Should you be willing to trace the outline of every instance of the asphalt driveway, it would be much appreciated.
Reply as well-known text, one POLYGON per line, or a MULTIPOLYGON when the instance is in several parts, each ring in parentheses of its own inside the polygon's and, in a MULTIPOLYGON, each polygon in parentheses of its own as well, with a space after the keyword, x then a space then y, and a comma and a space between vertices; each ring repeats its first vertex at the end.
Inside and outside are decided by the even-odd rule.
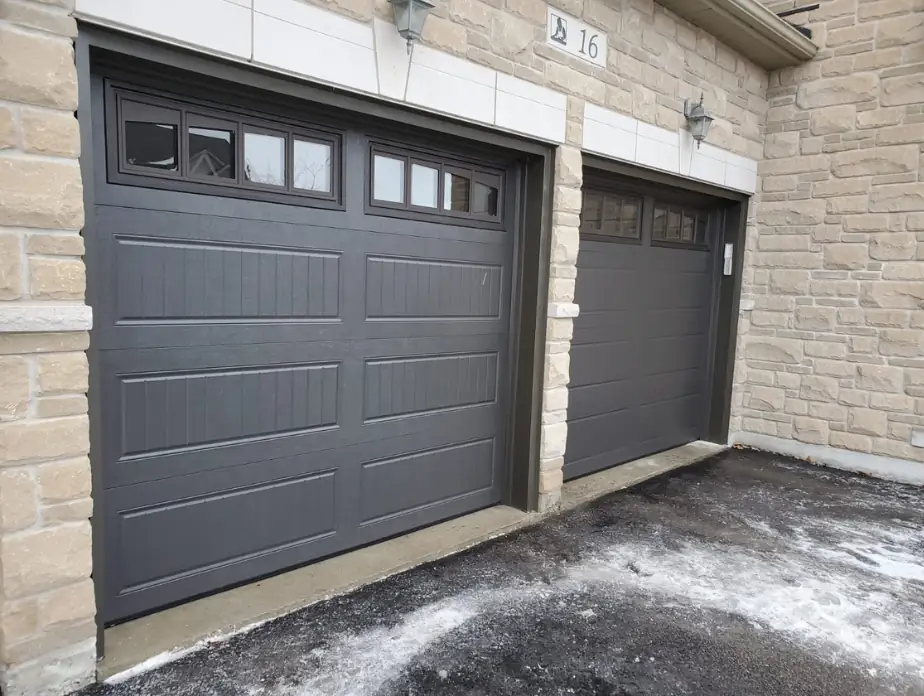
POLYGON ((924 695, 924 490, 864 478, 758 453, 733 451, 609 497, 503 539, 298 612, 119 684, 98 685, 81 693, 96 696, 535 696, 542 695, 879 696, 886 694, 924 695))

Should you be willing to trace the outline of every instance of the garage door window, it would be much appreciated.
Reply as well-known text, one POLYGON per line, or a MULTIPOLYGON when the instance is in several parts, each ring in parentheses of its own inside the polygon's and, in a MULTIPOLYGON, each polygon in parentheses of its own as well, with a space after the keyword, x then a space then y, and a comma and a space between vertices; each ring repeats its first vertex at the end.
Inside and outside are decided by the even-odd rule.
POLYGON ((654 206, 652 229, 652 242, 706 248, 707 244, 707 234, 708 212, 688 209, 656 202, 654 206))
POLYGON ((632 241, 640 241, 642 203, 641 199, 616 193, 591 191, 584 191, 581 221, 581 233, 585 235, 596 235, 613 240, 632 241))
POLYGON ((226 195, 273 200, 284 202, 316 205, 324 201, 334 204, 339 202, 340 135, 272 121, 259 121, 254 117, 202 108, 196 105, 125 91, 111 86, 106 120, 117 146, 110 151, 109 177, 112 182, 191 191, 216 195, 215 185, 223 187, 226 195))
POLYGON ((371 152, 371 194, 369 203, 372 208, 384 208, 420 212, 432 216, 500 223, 503 192, 501 173, 464 166, 454 161, 441 161, 436 158, 398 151, 391 147, 373 146, 371 152))

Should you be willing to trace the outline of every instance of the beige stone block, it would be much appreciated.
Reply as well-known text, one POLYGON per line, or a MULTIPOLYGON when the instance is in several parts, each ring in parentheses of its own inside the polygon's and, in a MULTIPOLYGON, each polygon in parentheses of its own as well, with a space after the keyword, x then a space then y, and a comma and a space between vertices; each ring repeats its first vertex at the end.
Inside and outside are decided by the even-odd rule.
POLYGON ((785 402, 785 390, 771 387, 755 386, 751 390, 746 400, 748 408, 765 411, 778 412, 783 410, 785 402))
POLYGON ((829 444, 834 447, 867 453, 871 451, 871 442, 868 436, 853 433, 838 431, 831 431, 829 438, 829 444))
POLYGON ((856 214, 843 216, 842 224, 844 230, 850 232, 884 232, 889 230, 889 216, 882 214, 856 214))
POLYGON ((798 155, 800 148, 800 133, 795 131, 768 134, 765 138, 764 151, 765 157, 771 159, 791 157, 798 155))
POLYGON ((42 596, 38 601, 38 620, 40 627, 44 630, 48 630, 60 625, 92 619, 95 615, 95 599, 93 583, 89 578, 71 585, 56 589, 42 596))
POLYGON ((886 412, 869 409, 851 408, 848 413, 847 426, 849 431, 860 434, 883 437, 887 435, 888 429, 888 422, 886 412))
POLYGON ((55 352, 78 350, 86 350, 89 344, 89 335, 85 332, 70 332, 66 333, 0 333, 0 355, 55 352))
POLYGON ((858 389, 880 392, 897 393, 902 392, 903 373, 901 368, 888 366, 869 365, 861 363, 857 365, 857 371, 855 385, 858 389))
POLYGON ((860 311, 864 311, 865 323, 871 326, 893 328, 903 328, 908 325, 909 317, 909 312, 897 310, 868 309, 860 311))
MULTIPOLYGON (((881 129, 901 123, 904 115, 904 109, 897 107, 889 108, 877 108, 859 112, 856 120, 858 128, 863 129, 881 129)), ((880 133, 877 131, 876 136, 879 137, 880 133)))
POLYGON ((549 354, 546 358, 544 387, 547 389, 560 386, 565 386, 569 383, 570 360, 568 352, 561 353, 549 354))
POLYGON ((91 489, 91 474, 89 458, 80 458, 44 464, 38 467, 37 472, 40 499, 43 503, 52 504, 84 498, 90 495, 91 489))
POLYGON ((580 189, 568 187, 563 185, 559 185, 555 187, 553 199, 553 210, 557 212, 563 212, 580 213, 582 205, 582 198, 580 189))
POLYGON ((817 357, 830 359, 835 358, 842 358, 846 356, 847 349, 845 343, 818 340, 806 341, 804 348, 806 357, 817 357))
POLYGON ((537 37, 537 28, 531 23, 508 14, 495 16, 493 21, 490 36, 493 51, 503 56, 515 59, 525 55, 527 51, 533 44, 537 37))
POLYGON ((4 66, 0 74, 0 92, 10 101, 53 107, 74 112, 77 104, 77 84, 72 43, 70 39, 49 36, 35 32, 25 32, 8 25, 0 27, 0 65, 4 66))
POLYGON ((21 601, 5 602, 0 614, 0 642, 8 645, 22 642, 35 635, 39 630, 37 601, 32 597, 21 601))
POLYGON ((826 444, 828 439, 828 425, 825 421, 804 417, 795 417, 793 423, 793 435, 795 439, 804 442, 814 444, 826 444))
POLYGON ((567 439, 567 423, 561 423, 551 424, 542 426, 541 431, 540 456, 543 460, 561 457, 565 454, 567 439))
POLYGON ((892 262, 888 262, 883 265, 882 272, 882 278, 885 280, 894 280, 917 281, 924 280, 924 261, 913 261, 904 263, 892 262))
POLYGON ((88 433, 89 429, 87 415, 43 420, 23 420, 0 424, 0 466, 36 460, 48 460, 85 455, 89 449, 88 433))
POLYGON ((36 401, 35 414, 36 418, 53 418, 74 415, 84 414, 88 412, 88 404, 87 397, 83 395, 66 395, 60 396, 41 398, 36 401))
POLYGON ((808 403, 794 398, 787 398, 784 408, 784 412, 791 415, 805 416, 808 412, 808 403))
POLYGON ((870 392, 852 389, 845 389, 841 388, 839 392, 838 397, 838 403, 850 406, 867 406, 870 401, 870 392))
POLYGON ((83 237, 79 234, 73 233, 36 233, 28 235, 26 243, 26 251, 31 254, 73 256, 82 256, 85 250, 83 237))
POLYGON ((63 524, 49 529, 26 532, 12 536, 0 538, 0 567, 5 597, 16 598, 29 594, 34 594, 84 580, 91 575, 91 544, 90 523, 63 524))
POLYGON ((78 157, 80 152, 80 136, 76 118, 71 113, 24 108, 21 113, 22 143, 23 149, 27 152, 68 157, 78 157))
POLYGON ((39 356, 38 361, 38 386, 42 394, 49 394, 71 392, 86 393, 88 386, 88 365, 85 353, 81 352, 74 352, 39 356))
POLYGON ((865 311, 861 308, 846 307, 842 308, 839 308, 837 313, 838 317, 838 323, 845 325, 859 325, 865 323, 865 311))
POLYGON ((924 122, 891 127, 879 128, 876 132, 876 141, 877 145, 885 145, 916 144, 924 142, 924 122))
POLYGON ((924 102, 924 73, 913 73, 913 74, 883 79, 880 100, 880 105, 887 106, 918 104, 924 102))
POLYGON ((465 26, 489 32, 491 28, 492 21, 498 14, 494 8, 478 0, 455 0, 447 5, 449 16, 454 20, 465 26))
POLYGON ((575 289, 575 279, 569 278, 551 278, 549 286, 549 302, 573 302, 575 289))
POLYGON ((916 146, 890 146, 847 151, 834 154, 832 161, 832 172, 839 177, 848 177, 903 173, 916 170, 918 166, 919 155, 916 146))
POLYGON ((546 11, 547 7, 546 3, 539 0, 507 0, 506 5, 506 9, 515 14, 523 17, 539 25, 544 25, 547 19, 546 11))
POLYGON ((924 353, 924 331, 916 330, 892 329, 885 329, 880 333, 879 342, 879 351, 881 355, 892 357, 917 357, 924 353))
POLYGON ((547 412, 562 411, 567 411, 569 400, 569 393, 567 387, 558 387, 551 389, 545 389, 543 392, 543 411, 547 412))
POLYGON ((859 4, 858 11, 858 16, 861 20, 876 19, 898 14, 903 14, 910 11, 912 6, 912 0, 865 0, 859 4))
POLYGON ((915 309, 924 308, 924 282, 898 281, 878 281, 880 282, 862 284, 860 290, 860 305, 867 307, 874 307, 886 309, 915 309))
POLYGON ((566 93, 585 98, 599 104, 605 103, 605 83, 570 67, 549 60, 545 67, 546 78, 550 87, 566 93))
POLYGON ((887 48, 891 46, 898 46, 910 44, 918 44, 924 42, 924 14, 919 6, 919 12, 900 17, 886 19, 877 23, 876 28, 876 50, 887 48))
POLYGON ((566 227, 562 226, 557 226, 553 229, 552 238, 552 242, 551 259, 553 264, 567 264, 573 266, 577 260, 579 248, 579 232, 577 228, 566 227))
POLYGON ((859 290, 859 283, 855 281, 821 280, 811 280, 809 295, 817 297, 857 297, 859 290))
POLYGON ((903 394, 890 394, 870 393, 869 406, 874 409, 902 413, 910 413, 913 405, 913 400, 909 397, 903 394))
POLYGON ((863 73, 839 77, 812 81, 799 85, 795 103, 802 109, 813 109, 844 104, 862 103, 876 99, 879 85, 878 75, 863 73))
POLYGON ((827 214, 834 215, 852 214, 865 213, 868 209, 868 195, 860 195, 858 196, 832 197, 827 199, 827 214))
POLYGON ((824 246, 824 266, 826 269, 849 270, 858 270, 865 269, 869 260, 867 246, 862 244, 829 244, 824 246))
POLYGON ((761 202, 757 208, 757 222, 763 225, 770 226, 816 225, 823 222, 826 214, 826 205, 823 200, 807 199, 785 201, 761 202))
POLYGON ((30 372, 28 360, 21 357, 0 357, 0 422, 14 420, 24 417, 28 413, 30 397, 30 372))
POLYGON ((800 398, 809 401, 814 401, 833 402, 837 401, 839 385, 836 378, 816 375, 803 375, 800 391, 800 398))
POLYGON ((51 2, 44 0, 38 0, 38 2, 6 2, 0 3, 0 17, 10 23, 41 30, 53 34, 69 37, 74 37, 77 33, 76 21, 70 13, 60 11, 50 6, 63 4, 73 6, 73 0, 67 0, 63 3, 51 2))
POLYGON ((918 247, 917 238, 909 232, 887 232, 872 235, 869 240, 869 257, 878 261, 903 261, 914 258, 918 247))
POLYGON ((770 291, 776 294, 797 295, 807 295, 809 288, 809 272, 802 270, 772 270, 769 276, 769 285, 770 291))
POLYGON ((31 473, 22 469, 0 470, 0 528, 4 532, 20 530, 32 526, 38 520, 38 508, 35 482, 31 473))
POLYGON ((847 415, 847 410, 844 406, 832 403, 816 402, 810 402, 808 405, 808 413, 810 417, 827 421, 841 423, 846 421, 847 415))
POLYGON ((843 378, 854 377, 856 368, 854 363, 842 360, 838 360, 816 359, 814 365, 815 374, 843 378))
POLYGON ((848 340, 851 353, 870 354, 876 352, 878 345, 878 337, 862 336, 850 336, 848 340))
POLYGON ((875 26, 868 24, 851 24, 845 27, 831 29, 827 33, 826 47, 833 48, 841 46, 853 45, 873 39, 875 32, 875 26))
POLYGON ((22 295, 22 266, 20 242, 17 234, 0 234, 0 301, 19 299, 22 295))
POLYGON ((33 299, 49 299, 82 300, 85 294, 86 280, 84 262, 79 259, 51 259, 30 257, 29 262, 31 295, 33 299))
POLYGON ((583 157, 580 149, 576 147, 566 146, 559 146, 556 150, 556 183, 562 185, 576 187, 580 187, 583 179, 582 175, 583 157))
POLYGON ((812 306, 798 306, 795 311, 795 328, 800 330, 813 331, 833 331, 835 325, 836 311, 834 307, 812 306))
POLYGON ((83 225, 83 203, 80 173, 76 160, 72 163, 20 158, 0 158, 0 225, 79 230, 83 225))
POLYGON ((868 181, 864 179, 855 178, 842 180, 835 179, 814 183, 812 189, 812 195, 817 198, 827 198, 868 193, 870 186, 868 181))
POLYGON ((657 99, 657 94, 652 90, 637 84, 632 85, 633 102, 632 115, 638 119, 648 123, 656 123, 658 108, 657 99))
POLYGON ((826 154, 817 154, 815 155, 803 155, 771 160, 765 160, 759 163, 759 173, 763 176, 771 176, 826 171, 830 168, 830 156, 826 154))
POLYGON ((797 188, 799 181, 798 175, 782 175, 780 176, 766 176, 761 179, 761 190, 764 192, 771 192, 792 191, 797 188))
POLYGON ((570 318, 549 318, 547 321, 547 340, 552 341, 570 341, 573 334, 573 320, 570 318))
POLYGON ((848 132, 854 129, 857 117, 855 107, 851 105, 841 105, 820 109, 812 112, 810 116, 810 129, 813 135, 824 135, 848 132))
POLYGON ((540 470, 539 481, 539 493, 547 493, 560 490, 563 484, 563 469, 540 470))
POLYGON ((93 502, 91 498, 82 499, 48 506, 42 509, 42 517, 44 522, 49 525, 60 523, 77 522, 88 520, 91 518, 93 509, 93 502))
POLYGON ((14 119, 13 111, 6 107, 0 107, 0 150, 15 148, 19 146, 19 139, 18 128, 14 119))
POLYGON ((803 356, 803 345, 801 341, 794 339, 760 336, 750 336, 746 338, 745 355, 747 359, 764 362, 776 362, 788 364, 800 364, 803 356))
POLYGON ((435 48, 462 55, 468 47, 467 30, 463 25, 449 19, 432 15, 425 21, 422 37, 424 43, 435 48))

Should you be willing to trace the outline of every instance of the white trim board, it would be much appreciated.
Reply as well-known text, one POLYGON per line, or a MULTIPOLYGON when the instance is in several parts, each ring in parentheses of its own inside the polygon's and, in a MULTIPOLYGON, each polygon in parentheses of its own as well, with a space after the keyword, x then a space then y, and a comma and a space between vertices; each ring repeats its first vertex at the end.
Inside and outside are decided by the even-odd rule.
POLYGON ((582 149, 587 152, 675 174, 681 177, 703 181, 726 188, 753 194, 757 187, 757 161, 708 144, 696 148, 689 130, 672 131, 648 124, 633 117, 587 103, 584 114, 582 149))
POLYGON ((39 304, 17 303, 10 303, 0 306, 0 333, 41 333, 89 331, 92 327, 92 307, 80 304, 65 304, 43 303, 39 304))
POLYGON ((829 467, 868 475, 877 478, 908 484, 924 486, 924 463, 917 462, 805 443, 797 441, 768 435, 744 432, 730 434, 729 445, 743 445, 757 449, 813 461, 829 467))

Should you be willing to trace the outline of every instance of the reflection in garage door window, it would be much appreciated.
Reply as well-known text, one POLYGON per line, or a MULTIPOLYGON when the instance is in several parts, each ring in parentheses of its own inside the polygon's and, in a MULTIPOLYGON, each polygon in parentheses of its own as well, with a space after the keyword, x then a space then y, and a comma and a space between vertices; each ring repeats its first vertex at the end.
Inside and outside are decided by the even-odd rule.
POLYGON ((405 199, 405 160, 393 158, 375 154, 374 158, 373 185, 373 197, 377 200, 396 203, 403 203, 405 199))
POLYGON ((474 187, 473 196, 473 212, 478 213, 485 213, 493 216, 497 215, 498 203, 498 188, 476 180, 474 187))
POLYGON ((285 137, 251 132, 246 132, 244 136, 244 173, 246 180, 255 183, 276 186, 285 186, 285 158, 286 142, 285 137))
POLYGON ((296 138, 294 142, 294 160, 293 167, 294 187, 299 189, 323 192, 331 192, 332 149, 330 144, 308 141, 296 138))
POLYGON ((437 208, 439 197, 439 169, 414 163, 411 168, 411 205, 429 208, 437 208))
POLYGON ((471 183, 469 178, 465 177, 453 172, 445 172, 444 177, 444 210, 463 212, 468 212, 470 208, 471 183))
POLYGON ((652 240, 656 242, 663 242, 686 246, 707 247, 707 233, 708 213, 679 206, 656 203, 654 209, 653 217, 652 240))
POLYGON ((235 178, 234 143, 234 133, 230 131, 197 127, 189 127, 189 172, 190 176, 204 177, 235 178))
POLYGON ((173 125, 132 121, 126 121, 125 126, 125 138, 126 160, 129 165, 153 168, 166 171, 178 171, 178 150, 177 127, 173 125))
POLYGON ((621 239, 634 240, 640 239, 641 200, 624 194, 588 190, 584 192, 581 219, 581 234, 592 234, 621 239))

